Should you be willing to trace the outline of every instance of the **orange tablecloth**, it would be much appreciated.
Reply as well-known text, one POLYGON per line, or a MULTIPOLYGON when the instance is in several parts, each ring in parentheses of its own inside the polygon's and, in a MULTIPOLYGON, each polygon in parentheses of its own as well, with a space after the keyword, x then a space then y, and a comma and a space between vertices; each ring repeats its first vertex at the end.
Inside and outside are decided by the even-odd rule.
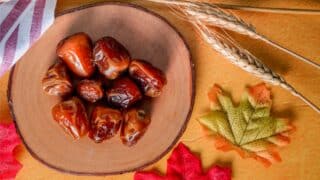
MULTIPOLYGON (((320 116, 300 100, 281 88, 272 86, 274 102, 274 114, 281 117, 292 119, 298 130, 292 136, 292 141, 290 145, 280 150, 283 162, 274 164, 271 168, 266 168, 252 159, 242 159, 234 152, 225 153, 215 150, 213 143, 210 139, 197 137, 202 136, 202 131, 196 120, 205 111, 208 106, 206 95, 207 90, 213 83, 217 83, 224 87, 233 94, 235 99, 238 99, 246 85, 253 84, 260 82, 260 80, 236 67, 210 48, 207 44, 198 37, 189 24, 178 19, 168 12, 165 8, 151 4, 141 4, 167 18, 183 34, 191 48, 191 52, 196 66, 196 97, 194 111, 187 129, 181 140, 194 151, 199 152, 204 167, 208 167, 215 163, 228 165, 232 167, 234 179, 291 179, 316 179, 320 179, 320 140, 319 136, 320 126, 320 116)), ((256 26, 257 30, 271 39, 315 61, 320 63, 320 15, 292 15, 244 12, 235 12, 242 18, 256 26)), ((275 71, 281 74, 302 93, 320 106, 320 71, 293 58, 288 55, 261 42, 231 33, 244 46, 260 58, 275 71)), ((132 179, 132 173, 117 176, 99 177, 93 177, 75 176, 61 173, 46 167, 31 157, 24 147, 20 147, 18 151, 18 159, 23 165, 23 169, 19 172, 17 179, 120 179, 132 179)), ((274 7, 307 8, 320 9, 320 2, 316 0, 272 0, 266 1, 262 0, 252 1, 225 0, 215 2, 274 7)), ((0 122, 10 122, 11 120, 6 98, 6 92, 9 73, 0 78, 0 122)), ((60 0, 57 5, 57 12, 83 4, 96 2, 98 0, 70 0, 66 1, 60 0)), ((152 167, 164 172, 168 155, 152 166, 152 167)))

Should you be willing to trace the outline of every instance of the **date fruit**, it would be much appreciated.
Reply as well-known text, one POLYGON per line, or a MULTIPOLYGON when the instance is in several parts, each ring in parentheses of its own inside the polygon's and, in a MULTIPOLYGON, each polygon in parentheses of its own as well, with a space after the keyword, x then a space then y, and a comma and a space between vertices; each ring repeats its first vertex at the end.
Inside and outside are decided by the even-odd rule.
POLYGON ((78 139, 84 135, 88 132, 88 120, 86 111, 84 106, 78 98, 74 97, 72 99, 65 101, 62 102, 56 105, 52 108, 52 114, 53 118, 64 130, 67 134, 71 135, 74 139, 78 139))
POLYGON ((121 78, 114 81, 111 88, 107 91, 106 95, 109 103, 114 106, 122 108, 127 108, 129 107, 138 101, 142 99, 142 95, 138 87, 133 81, 126 77, 122 78, 121 78))
POLYGON ((60 60, 49 69, 42 81, 42 87, 45 92, 50 95, 61 96, 63 101, 55 105, 51 110, 52 115, 54 120, 60 125, 62 129, 74 139, 79 139, 83 136, 88 133, 88 137, 96 143, 100 143, 117 135, 118 131, 123 144, 129 146, 135 145, 145 133, 151 121, 150 113, 146 113, 150 107, 149 97, 159 97, 163 90, 163 87, 168 83, 164 73, 159 69, 144 60, 132 59, 127 49, 119 42, 115 39, 107 36, 99 39, 95 42, 94 47, 89 36, 85 32, 80 32, 62 39, 57 46, 56 53, 60 60), (149 96, 145 101, 141 101, 145 96, 149 96), (102 104, 107 102, 107 106, 102 104))
POLYGON ((122 113, 118 110, 105 107, 101 106, 97 106, 93 111, 91 119, 91 128, 89 132, 89 137, 95 141, 96 143, 100 143, 105 140, 111 138, 116 135, 120 127, 123 117, 122 118, 122 113))
POLYGON ((163 88, 166 84, 166 79, 164 73, 160 70, 156 68, 151 64, 145 61, 139 60, 133 60, 130 65, 129 68, 129 73, 132 78, 139 84, 143 91, 146 96, 152 97, 156 97, 160 96, 161 93, 163 88))
POLYGON ((58 62, 51 67, 50 67, 45 76, 42 80, 42 85, 43 89, 47 94, 57 96, 65 96, 71 93, 73 88, 72 87, 72 83, 68 74, 66 66, 61 62, 58 62))
POLYGON ((60 42, 57 47, 57 54, 67 65, 72 72, 78 76, 83 77, 90 77, 94 72, 94 67, 92 55, 92 47, 90 37, 86 34, 82 32, 69 36, 61 41, 60 42))
POLYGON ((124 119, 121 130, 120 137, 122 141, 122 143, 128 146, 131 146, 137 143, 137 142, 143 135, 147 129, 148 125, 149 125, 151 120, 149 115, 147 115, 145 111, 141 109, 136 109, 134 108, 124 113, 124 119))
POLYGON ((123 72, 127 69, 130 63, 130 55, 129 53, 124 46, 119 43, 118 41, 111 37, 103 37, 96 42, 93 50, 94 60, 94 61, 98 68, 100 73, 104 75, 107 79, 111 79, 111 80, 115 79, 123 72))
POLYGON ((77 86, 77 91, 81 98, 82 98, 89 102, 93 103, 103 98, 104 92, 102 87, 102 83, 100 81, 90 80, 83 80, 79 82, 77 86))

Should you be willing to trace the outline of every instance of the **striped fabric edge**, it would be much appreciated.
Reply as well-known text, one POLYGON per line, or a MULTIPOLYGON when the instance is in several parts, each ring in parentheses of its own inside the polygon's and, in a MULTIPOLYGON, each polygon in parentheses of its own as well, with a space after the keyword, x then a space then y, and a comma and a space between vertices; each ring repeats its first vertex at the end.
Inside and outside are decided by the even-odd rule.
POLYGON ((10 9, 12 11, 0 12, 1 17, 5 12, 7 16, 4 18, 2 22, 0 20, 0 27, 2 27, 0 34, 0 77, 11 67, 17 62, 17 61, 40 37, 50 26, 54 21, 54 13, 56 2, 56 0, 34 0, 30 1, 26 0, 18 0, 15 2, 11 2, 0 4, 0 9, 6 6, 5 9, 10 9), (15 22, 9 22, 8 19, 15 20, 15 22), (14 12, 18 10, 22 12, 14 12), (22 6, 25 9, 21 9, 22 6))

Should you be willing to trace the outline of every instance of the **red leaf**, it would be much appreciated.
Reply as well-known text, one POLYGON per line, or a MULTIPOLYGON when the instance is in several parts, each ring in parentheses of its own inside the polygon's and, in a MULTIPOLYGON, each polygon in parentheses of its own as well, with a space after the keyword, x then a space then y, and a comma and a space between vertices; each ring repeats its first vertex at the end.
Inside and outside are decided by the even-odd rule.
POLYGON ((5 180, 14 179, 18 171, 21 169, 22 165, 14 158, 13 154, 13 150, 20 144, 20 140, 18 135, 16 133, 15 127, 13 123, 9 124, 0 124, 0 178, 1 180, 5 180))
POLYGON ((190 151, 183 143, 180 143, 173 151, 170 157, 167 162, 167 171, 166 176, 161 176, 154 172, 142 172, 140 171, 135 173, 134 179, 137 180, 231 180, 231 170, 228 168, 222 168, 218 166, 213 166, 207 173, 203 173, 201 165, 201 161, 194 155, 190 151))
POLYGON ((182 177, 186 179, 198 179, 199 175, 203 174, 202 173, 201 163, 199 159, 191 153, 187 147, 184 144, 180 143, 173 151, 171 156, 170 157, 167 162, 167 174, 172 175, 174 175, 178 177, 182 177))
POLYGON ((212 167, 208 172, 207 171, 206 178, 209 180, 230 180, 231 178, 231 169, 229 168, 224 168, 217 166, 212 167))

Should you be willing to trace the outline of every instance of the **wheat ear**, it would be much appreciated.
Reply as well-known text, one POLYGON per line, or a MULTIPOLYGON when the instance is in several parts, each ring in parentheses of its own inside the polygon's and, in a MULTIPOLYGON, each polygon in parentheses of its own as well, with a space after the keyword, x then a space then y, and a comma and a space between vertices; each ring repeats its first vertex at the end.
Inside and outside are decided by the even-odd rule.
POLYGON ((246 6, 230 4, 225 4, 215 3, 211 3, 213 4, 220 8, 225 9, 239 10, 246 11, 258 12, 269 13, 288 14, 293 14, 298 15, 296 14, 307 15, 320 15, 320 10, 316 9, 307 9, 285 8, 281 8, 275 7, 277 8, 269 7, 262 7, 246 6))
MULTIPOLYGON (((320 10, 316 9, 309 9, 311 8, 305 9, 288 8, 268 7, 263 7, 251 6, 247 6, 231 4, 226 4, 210 2, 210 4, 214 5, 219 8, 224 9, 228 9, 244 11, 260 12, 267 13, 289 14, 295 14, 295 15, 299 14, 306 15, 320 15, 320 10)), ((181 5, 185 4, 184 2, 171 0, 170 1, 166 0, 168 1, 166 3, 174 5, 181 5)), ((151 1, 161 3, 163 3, 163 0, 148 0, 151 1)), ((196 0, 192 1, 194 2, 198 1, 196 0)), ((202 2, 204 1, 199 1, 202 2)))
POLYGON ((211 26, 215 26, 249 36, 249 37, 263 41, 270 45, 271 45, 281 50, 302 61, 311 65, 316 68, 320 69, 320 65, 319 64, 288 49, 276 43, 264 36, 258 33, 252 25, 245 22, 243 20, 232 14, 222 10, 216 6, 216 5, 204 2, 194 2, 186 0, 149 0, 149 1, 161 3, 169 5, 173 5, 184 12, 186 17, 192 20, 196 20, 211 26))
POLYGON ((222 36, 209 29, 209 28, 198 21, 192 21, 193 25, 197 28, 204 40, 211 45, 211 47, 220 53, 228 59, 231 63, 235 64, 246 71, 262 79, 263 80, 275 85, 279 85, 290 92, 295 96, 300 98, 317 112, 320 113, 320 108, 313 103, 300 93, 280 76, 274 72, 260 61, 259 59, 246 50, 242 48, 237 44, 235 42, 231 41, 226 37, 220 37, 222 36))

